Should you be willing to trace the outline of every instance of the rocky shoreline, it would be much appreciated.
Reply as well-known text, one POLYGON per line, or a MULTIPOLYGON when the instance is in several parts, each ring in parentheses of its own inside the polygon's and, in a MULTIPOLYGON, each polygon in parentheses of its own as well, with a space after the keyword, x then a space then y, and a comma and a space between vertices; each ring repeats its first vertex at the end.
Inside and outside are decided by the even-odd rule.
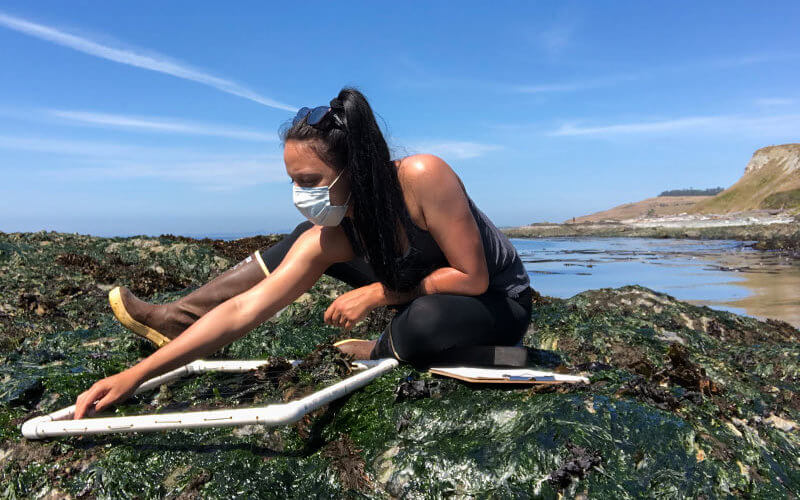
POLYGON ((706 239, 723 239, 753 241, 753 247, 762 250, 777 250, 800 258, 800 215, 751 213, 725 216, 688 215, 641 218, 619 221, 584 222, 576 223, 536 223, 529 225, 503 229, 504 234, 512 238, 592 237, 628 237, 651 238, 706 239))
MULTIPOLYGON (((639 286, 584 291, 566 300, 534 295, 532 322, 523 342, 541 367, 588 375, 589 385, 488 388, 437 378, 404 366, 349 397, 290 426, 276 429, 253 427, 26 441, 18 428, 27 418, 65 406, 97 379, 117 372, 151 352, 152 347, 117 324, 106 303, 108 288, 124 284, 153 301, 170 301, 214 276, 251 251, 278 241, 277 235, 229 242, 173 237, 101 238, 68 233, 0 233, 0 479, 3 497, 74 498, 226 498, 241 496, 411 498, 470 497, 660 497, 665 498, 743 496, 790 498, 800 495, 800 331, 783 322, 766 321, 692 305, 639 286)), ((232 375, 208 374, 142 395, 116 409, 116 414, 254 405, 291 399, 340 376, 341 358, 328 346, 342 335, 322 322, 322 312, 346 286, 326 277, 276 320, 264 323, 214 357, 274 360, 279 372, 232 375), (306 372, 291 371, 280 363, 286 359, 308 359, 306 372)), ((375 338, 392 316, 388 310, 378 310, 356 328, 355 336, 375 338)), ((767 240, 763 229, 741 227, 740 239, 767 240)), ((664 228, 608 229, 629 235, 634 231, 668 231, 664 228)), ((539 236, 576 236, 559 227, 539 236)), ((668 229, 694 235, 693 231, 724 231, 720 228, 668 229)))

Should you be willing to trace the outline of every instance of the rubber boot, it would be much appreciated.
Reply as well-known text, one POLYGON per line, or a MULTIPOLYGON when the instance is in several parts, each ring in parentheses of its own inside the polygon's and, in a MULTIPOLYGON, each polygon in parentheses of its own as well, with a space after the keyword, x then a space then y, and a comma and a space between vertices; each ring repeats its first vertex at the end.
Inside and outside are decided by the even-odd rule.
POLYGON ((270 274, 257 250, 245 259, 201 287, 173 302, 165 304, 151 304, 139 299, 126 287, 116 287, 109 292, 109 302, 115 315, 122 325, 160 347, 179 335, 203 315, 221 303, 253 287, 270 274))

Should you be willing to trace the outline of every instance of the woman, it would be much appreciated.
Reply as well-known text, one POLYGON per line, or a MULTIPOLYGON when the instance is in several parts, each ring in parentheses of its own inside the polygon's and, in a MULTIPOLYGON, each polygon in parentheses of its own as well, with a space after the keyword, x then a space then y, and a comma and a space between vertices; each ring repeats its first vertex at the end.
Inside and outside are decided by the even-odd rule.
POLYGON ((324 313, 325 323, 348 330, 375 308, 384 305, 397 307, 398 312, 377 341, 352 341, 338 344, 338 348, 361 359, 390 357, 416 364, 427 364, 454 347, 486 345, 515 345, 526 331, 531 311, 529 280, 516 250, 469 198, 459 178, 444 161, 433 155, 413 155, 394 162, 366 98, 356 89, 344 88, 329 106, 300 110, 291 125, 281 131, 286 171, 292 180, 294 204, 310 220, 299 225, 291 235, 267 250, 256 252, 211 282, 178 301, 164 305, 151 305, 137 299, 126 289, 115 289, 110 295, 113 310, 125 326, 163 346, 136 365, 116 375, 100 380, 77 398, 75 419, 97 412, 127 398, 145 380, 212 353, 249 332, 310 289, 323 273, 342 279, 355 288, 339 296, 324 313))

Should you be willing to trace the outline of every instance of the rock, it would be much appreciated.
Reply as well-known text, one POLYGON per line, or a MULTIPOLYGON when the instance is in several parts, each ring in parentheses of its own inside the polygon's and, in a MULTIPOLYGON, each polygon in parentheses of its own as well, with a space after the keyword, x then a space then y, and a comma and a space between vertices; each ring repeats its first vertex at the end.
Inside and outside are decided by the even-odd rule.
MULTIPOLYGON (((153 347, 121 327, 111 313, 102 287, 139 282, 156 301, 170 301, 214 276, 219 269, 274 237, 231 244, 171 237, 107 239, 55 233, 0 233, 0 261, 6 266, 14 257, 25 264, 0 273, 3 306, 0 321, 0 474, 4 496, 119 497, 306 497, 511 498, 729 497, 786 498, 800 492, 800 442, 797 438, 800 402, 800 332, 788 325, 694 306, 640 286, 588 290, 568 299, 540 298, 534 303, 530 326, 523 341, 535 363, 557 371, 591 373, 591 383, 578 386, 510 387, 473 386, 402 367, 292 425, 272 429, 258 426, 63 438, 32 442, 20 437, 19 426, 32 416, 64 407, 100 378, 119 372, 153 351, 153 347), (57 255, 87 255, 92 261, 72 256, 59 265, 57 255)), ((108 415, 267 405, 297 398, 348 375, 348 360, 329 344, 342 333, 325 325, 321 317, 331 300, 349 288, 325 276, 303 299, 274 321, 264 323, 214 356, 218 358, 272 359, 272 367, 244 374, 207 374, 175 382, 166 390, 136 395, 108 415), (292 369, 287 359, 306 359, 306 369, 292 369)), ((359 326, 358 338, 376 338, 391 317, 390 311, 378 311, 359 326)))
POLYGON ((767 423, 778 429, 788 432, 798 428, 798 424, 796 422, 786 419, 785 419, 773 414, 764 420, 767 423))

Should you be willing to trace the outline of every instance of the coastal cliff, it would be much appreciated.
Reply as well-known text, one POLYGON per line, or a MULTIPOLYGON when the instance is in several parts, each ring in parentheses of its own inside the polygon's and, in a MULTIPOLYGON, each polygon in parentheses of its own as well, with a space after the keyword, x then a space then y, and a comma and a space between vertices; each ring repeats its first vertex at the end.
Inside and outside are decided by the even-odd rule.
POLYGON ((502 229, 510 237, 528 238, 569 236, 602 237, 626 237, 757 240, 756 248, 784 250, 794 255, 800 255, 800 143, 763 147, 756 151, 746 166, 742 177, 732 186, 713 196, 659 196, 636 202, 623 204, 613 208, 568 220, 561 224, 539 222, 528 225, 502 229))
POLYGON ((757 150, 745 167, 742 177, 731 187, 713 196, 658 196, 635 202, 625 203, 609 209, 567 220, 566 223, 631 222, 642 219, 656 219, 683 214, 726 214, 755 211, 786 211, 794 213, 800 212, 800 144, 786 144, 766 147, 757 150))
MULTIPOLYGON (((291 425, 270 430, 259 426, 28 441, 20 436, 20 424, 29 418, 66 406, 96 380, 118 372, 152 352, 153 347, 120 326, 107 307, 106 292, 114 285, 132 286, 143 297, 156 302, 173 300, 235 263, 239 257, 277 241, 275 236, 228 242, 170 237, 109 238, 43 232, 0 234, 0 482, 4 498, 136 498, 327 497, 405 498, 476 497, 617 498, 649 496, 662 498, 746 496, 784 498, 800 495, 800 331, 788 325, 694 306, 640 286, 585 291, 566 300, 535 295, 531 323, 524 342, 539 367, 589 376, 590 384, 528 387, 486 387, 437 378, 403 366, 352 395, 291 425)), ((347 286, 324 276, 311 291, 277 319, 264 323, 217 354, 216 358, 273 359, 280 371, 238 375, 206 374, 137 396, 110 413, 118 415, 256 405, 292 399, 343 375, 341 359, 329 345, 343 334, 323 323, 322 312, 347 286), (291 372, 280 359, 306 359, 307 372, 291 372)), ((381 308, 355 329, 355 336, 375 338, 392 316, 381 308)))
POLYGON ((756 151, 746 166, 742 178, 731 187, 711 198, 699 202, 689 209, 688 213, 728 213, 759 209, 776 209, 794 211, 800 210, 800 144, 786 144, 762 148, 756 151))

